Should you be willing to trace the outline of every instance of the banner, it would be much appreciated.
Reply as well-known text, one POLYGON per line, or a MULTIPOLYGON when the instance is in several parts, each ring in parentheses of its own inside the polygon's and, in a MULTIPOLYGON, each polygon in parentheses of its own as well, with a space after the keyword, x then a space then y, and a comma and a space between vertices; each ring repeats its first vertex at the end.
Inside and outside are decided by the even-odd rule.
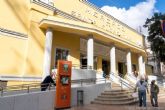
POLYGON ((165 20, 161 20, 161 25, 163 34, 165 35, 165 20))

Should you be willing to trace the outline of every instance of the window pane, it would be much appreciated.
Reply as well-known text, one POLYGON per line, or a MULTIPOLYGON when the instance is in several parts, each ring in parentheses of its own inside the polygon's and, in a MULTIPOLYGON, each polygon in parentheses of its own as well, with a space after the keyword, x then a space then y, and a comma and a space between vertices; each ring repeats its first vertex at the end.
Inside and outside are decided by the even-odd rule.
POLYGON ((57 66, 57 61, 60 60, 67 60, 68 55, 69 51, 64 49, 57 48, 56 51, 55 65, 56 68, 57 66))

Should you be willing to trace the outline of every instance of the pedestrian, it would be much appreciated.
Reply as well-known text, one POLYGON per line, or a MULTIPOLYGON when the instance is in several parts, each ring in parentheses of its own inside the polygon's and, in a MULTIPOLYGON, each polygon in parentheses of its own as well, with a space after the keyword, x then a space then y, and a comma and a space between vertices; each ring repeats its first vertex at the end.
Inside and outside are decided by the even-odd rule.
POLYGON ((151 96, 150 94, 151 102, 152 106, 154 107, 158 107, 158 99, 159 87, 155 84, 155 80, 152 80, 151 83, 150 92, 151 96))
POLYGON ((141 77, 139 81, 137 81, 135 89, 135 93, 137 88, 138 88, 138 92, 139 102, 139 106, 142 107, 142 106, 146 107, 146 90, 148 94, 148 87, 144 77, 141 77))
POLYGON ((148 85, 148 77, 149 76, 145 75, 145 80, 148 85))
POLYGON ((56 86, 56 84, 52 78, 54 74, 53 75, 53 71, 50 75, 46 76, 42 83, 41 84, 41 91, 45 91, 47 88, 47 87, 51 85, 51 83, 55 85, 53 86, 56 86))
POLYGON ((138 75, 138 72, 136 71, 134 71, 134 75, 137 79, 138 75))

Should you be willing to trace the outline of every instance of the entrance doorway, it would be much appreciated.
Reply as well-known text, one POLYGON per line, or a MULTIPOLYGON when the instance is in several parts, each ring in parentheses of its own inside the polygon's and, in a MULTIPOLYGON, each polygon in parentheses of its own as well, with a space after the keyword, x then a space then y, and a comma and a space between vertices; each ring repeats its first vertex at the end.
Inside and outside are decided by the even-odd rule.
POLYGON ((80 68, 83 69, 87 69, 87 56, 83 54, 80 54, 80 64, 81 62, 80 68))
POLYGON ((118 75, 123 78, 125 74, 124 73, 124 63, 120 62, 118 64, 118 75))
POLYGON ((103 73, 105 76, 109 75, 110 71, 110 62, 106 60, 102 60, 102 67, 103 73))

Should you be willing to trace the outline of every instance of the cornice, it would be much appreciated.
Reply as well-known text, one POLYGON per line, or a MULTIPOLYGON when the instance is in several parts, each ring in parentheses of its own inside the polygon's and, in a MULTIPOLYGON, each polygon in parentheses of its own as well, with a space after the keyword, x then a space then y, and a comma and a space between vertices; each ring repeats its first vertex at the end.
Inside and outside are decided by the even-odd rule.
POLYGON ((54 14, 57 14, 64 17, 65 18, 72 20, 79 21, 87 23, 87 22, 73 16, 67 13, 62 11, 51 5, 45 3, 41 1, 31 0, 31 3, 33 3, 43 7, 54 12, 54 14))
POLYGON ((96 10, 97 11, 108 17, 113 19, 114 21, 120 23, 121 24, 129 29, 130 29, 134 32, 140 35, 143 35, 141 33, 137 32, 137 31, 126 24, 117 19, 109 14, 105 12, 93 4, 86 0, 78 0, 83 3, 84 3, 84 4, 89 6, 96 10))
POLYGON ((28 38, 28 35, 27 35, 23 33, 17 32, 12 30, 1 28, 0 29, 0 34, 7 35, 13 37, 21 38, 25 39, 28 38))
POLYGON ((53 20, 46 19, 42 19, 40 23, 40 24, 45 21, 46 22, 53 22, 57 24, 67 25, 72 27, 86 29, 90 31, 95 33, 102 34, 105 36, 111 37, 115 39, 123 42, 139 49, 145 50, 143 48, 143 47, 138 46, 133 44, 129 42, 127 42, 122 39, 115 37, 114 37, 111 35, 107 33, 101 31, 97 29, 93 28, 86 27, 74 24, 67 23, 53 20))
POLYGON ((24 81, 40 81, 43 79, 40 77, 26 76, 16 76, 6 75, 2 75, 4 76, 0 76, 0 80, 5 81, 12 80, 16 80, 21 81, 19 80, 24 81))

